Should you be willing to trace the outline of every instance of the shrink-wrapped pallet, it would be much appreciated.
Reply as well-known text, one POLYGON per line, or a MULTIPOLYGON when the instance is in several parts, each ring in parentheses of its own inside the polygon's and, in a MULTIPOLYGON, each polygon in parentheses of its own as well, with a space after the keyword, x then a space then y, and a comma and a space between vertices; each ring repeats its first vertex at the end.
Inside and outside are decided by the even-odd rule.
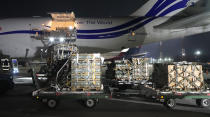
POLYGON ((150 58, 132 58, 132 60, 116 60, 110 64, 107 65, 108 69, 106 72, 106 77, 110 79, 114 79, 120 81, 126 81, 126 83, 131 82, 129 83, 136 82, 134 83, 139 83, 140 81, 147 80, 149 79, 152 73, 153 66, 150 64, 149 63, 150 58))
POLYGON ((152 81, 154 85, 155 88, 158 89, 162 89, 168 86, 168 64, 155 64, 153 65, 154 67, 152 75, 152 81))
POLYGON ((117 60, 119 61, 115 61, 115 70, 114 68, 115 72, 115 77, 117 80, 124 81, 131 81, 132 79, 132 65, 129 60, 117 60))
POLYGON ((100 54, 74 54, 76 55, 72 55, 71 64, 71 89, 74 90, 100 90, 101 88, 101 59, 100 54))
POLYGON ((149 58, 133 58, 132 60, 133 68, 133 72, 132 70, 133 74, 133 80, 137 81, 148 80, 149 80, 149 79, 151 75, 153 66, 149 63, 149 58))

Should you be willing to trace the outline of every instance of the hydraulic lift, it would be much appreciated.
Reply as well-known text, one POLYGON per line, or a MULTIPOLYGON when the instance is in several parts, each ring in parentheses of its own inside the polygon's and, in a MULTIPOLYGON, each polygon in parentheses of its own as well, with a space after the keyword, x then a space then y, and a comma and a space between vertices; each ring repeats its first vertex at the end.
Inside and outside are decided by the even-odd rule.
POLYGON ((52 24, 49 29, 45 29, 41 31, 42 32, 36 34, 35 38, 42 41, 42 42, 45 46, 48 52, 47 53, 47 64, 46 68, 47 68, 46 73, 42 74, 38 74, 35 72, 33 72, 33 76, 37 90, 32 93, 33 97, 44 102, 46 102, 49 108, 55 108, 57 105, 59 101, 58 100, 65 98, 75 98, 82 101, 85 106, 89 108, 93 108, 96 105, 100 98, 106 98, 110 97, 104 92, 102 85, 100 90, 92 91, 88 90, 78 91, 73 91, 71 85, 69 85, 71 81, 71 65, 72 55, 75 55, 79 53, 77 46, 73 43, 76 42, 77 36, 77 30, 75 26, 75 16, 73 12, 70 13, 51 13, 52 19, 52 24), (47 76, 48 86, 49 87, 41 87, 39 83, 39 79, 39 78, 43 76, 46 78, 47 76))

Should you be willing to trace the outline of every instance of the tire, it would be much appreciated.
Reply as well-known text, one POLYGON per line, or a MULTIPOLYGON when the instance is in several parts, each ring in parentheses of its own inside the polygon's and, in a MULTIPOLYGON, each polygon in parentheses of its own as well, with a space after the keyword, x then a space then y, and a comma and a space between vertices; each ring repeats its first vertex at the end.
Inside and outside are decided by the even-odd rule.
POLYGON ((200 105, 202 108, 209 107, 210 103, 210 100, 208 99, 201 99, 200 105))
POLYGON ((59 102, 55 99, 48 99, 47 102, 47 106, 51 109, 55 109, 57 107, 58 103, 59 102))
POLYGON ((88 99, 84 101, 85 106, 88 108, 94 108, 96 105, 96 101, 93 99, 88 99))
POLYGON ((176 107, 176 103, 175 99, 166 99, 164 103, 164 107, 165 106, 169 109, 174 109, 176 107))

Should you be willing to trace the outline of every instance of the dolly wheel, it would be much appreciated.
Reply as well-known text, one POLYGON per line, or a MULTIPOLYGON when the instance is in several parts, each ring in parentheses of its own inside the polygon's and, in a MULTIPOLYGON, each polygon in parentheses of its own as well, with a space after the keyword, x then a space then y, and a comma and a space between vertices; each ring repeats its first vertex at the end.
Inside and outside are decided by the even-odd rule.
POLYGON ((201 99, 201 105, 200 103, 201 107, 208 107, 210 104, 210 100, 208 99, 201 99))
POLYGON ((54 99, 48 99, 47 104, 48 107, 52 109, 56 108, 56 107, 58 103, 58 101, 54 99))
POLYGON ((175 99, 166 99, 164 103, 165 106, 170 109, 174 109, 176 105, 176 103, 175 99))
POLYGON ((86 99, 88 100, 84 100, 86 101, 84 102, 86 107, 91 108, 95 107, 96 105, 96 101, 93 99, 86 99))

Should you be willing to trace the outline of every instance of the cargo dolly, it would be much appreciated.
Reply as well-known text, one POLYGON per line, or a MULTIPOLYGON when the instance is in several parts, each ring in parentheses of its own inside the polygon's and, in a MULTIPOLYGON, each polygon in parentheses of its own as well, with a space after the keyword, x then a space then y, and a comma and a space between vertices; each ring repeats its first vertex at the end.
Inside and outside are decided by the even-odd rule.
POLYGON ((99 99, 111 98, 109 97, 112 97, 108 94, 104 93, 104 91, 61 91, 61 92, 50 90, 52 89, 39 89, 37 90, 32 92, 32 96, 37 100, 40 101, 45 104, 50 108, 52 109, 56 108, 59 103, 61 99, 75 99, 83 103, 81 104, 88 108, 93 108, 99 103, 99 99))
POLYGON ((203 91, 199 92, 194 92, 176 91, 164 91, 152 90, 152 89, 148 92, 151 92, 149 96, 147 96, 143 93, 137 92, 136 93, 130 92, 114 91, 112 94, 113 97, 119 98, 124 97, 129 97, 131 96, 140 97, 138 96, 142 97, 142 96, 146 99, 152 100, 154 102, 162 103, 166 108, 170 109, 174 109, 176 106, 176 99, 191 99, 195 100, 197 106, 202 108, 209 107, 210 105, 210 90, 203 91))
MULTIPOLYGON (((37 73, 33 72, 33 78, 35 83, 35 87, 39 90, 33 91, 32 96, 38 100, 46 104, 50 108, 56 108, 56 107, 61 99, 75 99, 80 101, 85 106, 89 108, 92 108, 96 106, 96 105, 99 101, 99 99, 104 98, 109 98, 109 89, 108 87, 104 87, 102 83, 100 86, 100 89, 96 88, 91 89, 86 87, 74 89, 75 88, 71 85, 68 84, 72 84, 66 81, 63 85, 58 83, 57 78, 57 76, 54 84, 53 81, 49 82, 50 84, 50 86, 48 85, 44 87, 41 86, 39 81, 40 75, 41 74, 35 74, 37 73)), ((46 77, 48 80, 47 74, 42 74, 42 76, 46 77)), ((62 77, 62 81, 63 79, 65 81, 68 76, 66 77, 62 77)), ((66 63, 68 63, 69 59, 68 59, 66 63)), ((61 69, 65 68, 63 67, 59 68, 61 69)), ((65 66, 66 64, 62 65, 65 66)), ((69 71, 66 72, 69 73, 69 71)), ((59 73, 58 71, 57 75, 59 73)), ((84 82, 86 81, 81 81, 84 82)))
POLYGON ((195 99, 196 101, 197 106, 202 107, 208 107, 210 104, 210 90, 205 90, 207 91, 199 92, 175 92, 169 91, 165 92, 163 91, 157 92, 157 94, 156 99, 162 103, 163 103, 164 106, 170 109, 174 109, 176 106, 176 99, 195 99))

